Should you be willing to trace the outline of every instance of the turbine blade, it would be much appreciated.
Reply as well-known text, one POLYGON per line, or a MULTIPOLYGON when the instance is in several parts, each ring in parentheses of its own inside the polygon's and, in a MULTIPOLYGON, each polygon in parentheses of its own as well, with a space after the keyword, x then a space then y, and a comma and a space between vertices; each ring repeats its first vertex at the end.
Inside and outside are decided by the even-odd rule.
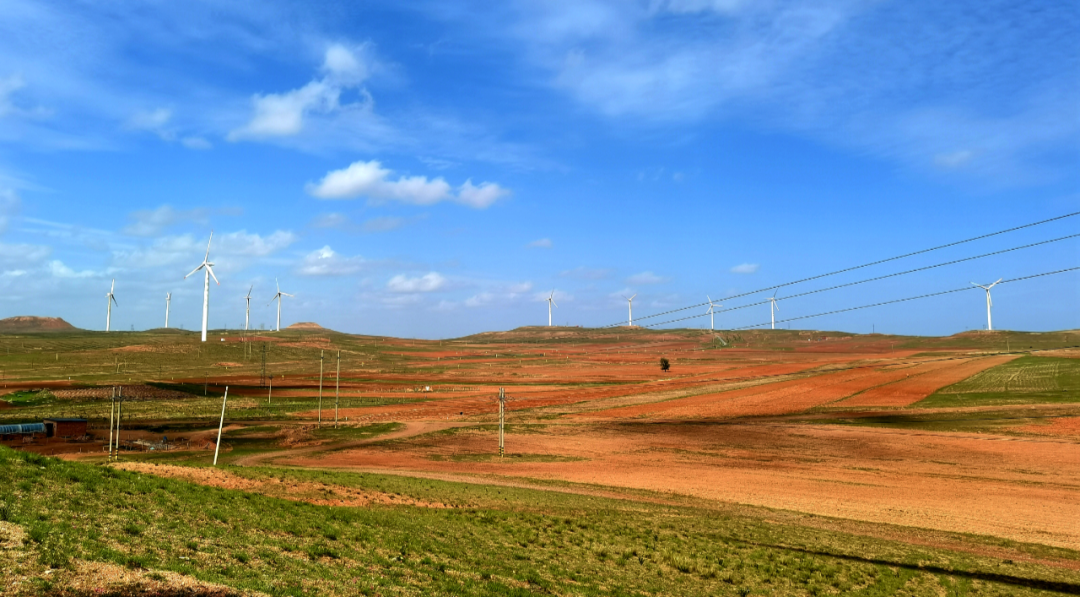
POLYGON ((115 288, 115 279, 113 279, 111 284, 110 293, 114 292, 115 288))
POLYGON ((249 289, 249 293, 248 291, 247 297, 250 298, 251 292, 253 290, 253 286, 252 284, 250 288, 249 289))
POLYGON ((294 295, 287 293, 282 292, 281 294, 284 296, 293 297, 294 297, 294 295))
POLYGON ((635 297, 636 299, 636 293, 628 300, 632 301, 635 297))
POLYGON ((280 293, 280 286, 277 278, 275 278, 275 282, 277 289, 278 293, 280 293))
POLYGON ((211 243, 212 241, 213 231, 212 229, 211 234, 208 243, 205 258, 204 256, 204 261, 207 261, 208 259, 209 252, 211 243))
POLYGON ((185 279, 189 277, 194 274, 205 266, 205 262, 193 270, 188 274, 184 276, 184 280, 185 279))
POLYGON ((558 308, 557 302, 556 304, 555 301, 551 300, 553 301, 551 301, 553 305, 557 308, 558 308))
POLYGON ((219 286, 221 284, 220 283, 216 277, 211 267, 208 264, 207 269, 207 270, 210 275, 215 281, 219 286))
POLYGON ((109 296, 109 297, 112 301, 112 302, 118 306, 118 303, 115 298, 111 293, 109 296))

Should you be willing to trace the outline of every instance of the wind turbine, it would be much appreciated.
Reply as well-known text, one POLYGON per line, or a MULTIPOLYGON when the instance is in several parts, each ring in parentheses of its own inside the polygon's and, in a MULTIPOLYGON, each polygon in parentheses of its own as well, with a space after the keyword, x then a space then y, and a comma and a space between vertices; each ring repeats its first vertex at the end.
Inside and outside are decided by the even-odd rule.
POLYGON ((169 314, 171 299, 171 292, 167 292, 166 299, 166 305, 165 324, 165 328, 168 329, 169 325, 169 314))
POLYGON ((552 304, 557 308, 557 304, 554 302, 553 298, 554 288, 546 301, 547 300, 548 304, 549 316, 549 327, 553 326, 552 325, 552 304))
POLYGON ((709 307, 706 313, 710 315, 710 330, 714 332, 714 307, 718 306, 722 307, 721 304, 714 303, 708 295, 707 296, 709 307))
POLYGON ((253 284, 249 289, 249 291, 246 297, 246 305, 245 326, 244 328, 246 332, 249 328, 250 308, 251 292, 253 288, 253 284))
POLYGON ((774 295, 768 299, 771 304, 771 311, 772 329, 775 329, 775 312, 780 310, 775 299, 776 291, 774 291, 774 295))
POLYGON ((972 284, 985 290, 986 294, 987 309, 988 327, 987 326, 988 331, 992 331, 991 309, 992 303, 990 289, 998 283, 1002 281, 1002 277, 998 280, 988 286, 979 285, 973 282, 972 284))
POLYGON ((274 300, 278 300, 277 313, 277 322, 276 331, 280 332, 281 301, 283 296, 293 297, 294 295, 282 292, 279 285, 276 278, 275 281, 277 288, 277 294, 273 297, 268 305, 274 301, 274 300))
POLYGON ((210 246, 212 240, 213 232, 212 230, 205 255, 202 263, 185 277, 185 279, 194 274, 201 269, 205 269, 203 314, 202 317, 202 329, 201 340, 205 343, 207 336, 208 308, 209 286, 209 280, 212 275, 214 277, 215 283, 220 284, 212 270, 213 263, 208 261, 210 246))
POLYGON ((624 297, 628 302, 628 310, 629 316, 628 321, 628 325, 632 327, 632 301, 636 296, 636 292, 634 295, 628 298, 624 297))
POLYGON ((118 304, 115 299, 114 295, 115 283, 115 279, 113 279, 110 290, 107 294, 107 315, 106 332, 110 331, 111 321, 111 308, 114 303, 118 304))

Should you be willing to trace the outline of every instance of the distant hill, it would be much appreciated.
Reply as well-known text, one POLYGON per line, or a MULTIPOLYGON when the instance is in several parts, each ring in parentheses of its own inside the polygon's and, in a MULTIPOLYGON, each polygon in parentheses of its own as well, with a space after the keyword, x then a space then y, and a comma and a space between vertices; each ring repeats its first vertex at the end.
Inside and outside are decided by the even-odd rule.
POLYGON ((61 318, 51 317, 21 316, 16 316, 0 320, 0 333, 10 334, 17 333, 71 332, 80 330, 61 318))
POLYGON ((284 329, 291 330, 327 330, 324 328, 318 324, 313 322, 299 322, 288 326, 284 329))

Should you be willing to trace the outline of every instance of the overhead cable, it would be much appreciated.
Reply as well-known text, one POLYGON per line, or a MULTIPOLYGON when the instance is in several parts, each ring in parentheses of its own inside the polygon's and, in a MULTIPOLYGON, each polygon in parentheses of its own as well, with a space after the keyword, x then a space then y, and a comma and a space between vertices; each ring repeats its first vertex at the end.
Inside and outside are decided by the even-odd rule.
MULTIPOLYGON (((983 239, 1024 229, 1080 215, 1080 212, 1074 212, 1052 218, 1015 227, 913 252, 835 271, 763 288, 728 297, 724 300, 729 300, 814 280, 906 258, 983 239)), ((699 303, 692 305, 649 315, 638 317, 639 321, 708 305, 708 303, 699 303)), ((614 327, 622 325, 621 322, 602 327, 614 327)))
MULTIPOLYGON (((972 285, 960 288, 933 293, 881 302, 872 304, 809 315, 777 320, 776 323, 781 323, 847 312, 898 303, 927 298, 963 291, 976 289, 972 285)), ((1007 280, 1003 280, 998 284, 1003 284, 1074 271, 1080 270, 1080 266, 1065 269, 1037 274, 1007 280)), ((640 327, 654 327, 705 316, 705 313, 647 325, 640 327)), ((772 324, 771 321, 752 325, 726 329, 748 329, 772 324)))

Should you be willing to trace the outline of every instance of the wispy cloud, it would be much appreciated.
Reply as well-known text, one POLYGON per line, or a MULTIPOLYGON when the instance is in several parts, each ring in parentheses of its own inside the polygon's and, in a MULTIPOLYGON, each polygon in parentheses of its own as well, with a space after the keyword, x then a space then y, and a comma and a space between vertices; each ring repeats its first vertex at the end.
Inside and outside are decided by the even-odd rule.
POLYGON ((550 238, 542 238, 541 239, 535 240, 529 243, 528 246, 534 248, 542 248, 547 249, 552 248, 553 244, 550 238))
POLYGON ((645 271, 631 276, 627 278, 626 283, 632 286, 643 285, 652 285, 667 282, 670 278, 659 276, 650 271, 645 271))
POLYGON ((411 277, 401 274, 392 277, 387 284, 387 289, 392 292, 401 293, 424 293, 437 291, 444 288, 447 284, 447 278, 436 272, 430 272, 422 276, 416 277, 411 277))
POLYGON ((748 263, 744 263, 735 266, 730 269, 731 272, 737 274, 753 274, 757 272, 759 268, 759 264, 748 263))
POLYGON ((560 272, 559 276, 565 278, 581 280, 599 280, 608 278, 613 274, 613 270, 602 268, 592 268, 580 266, 576 268, 560 272))
POLYGON ((375 203, 394 201, 419 205, 429 205, 444 201, 452 201, 479 209, 486 208, 499 199, 509 195, 510 191, 495 183, 485 182, 477 186, 467 179, 455 192, 441 176, 430 180, 425 176, 399 176, 396 180, 392 178, 394 172, 381 166, 380 162, 372 160, 368 162, 358 161, 343 169, 329 172, 319 183, 309 183, 305 189, 310 195, 323 199, 346 199, 365 197, 375 203))
POLYGON ((356 274, 370 267, 371 263, 360 256, 346 257, 335 252, 329 245, 307 254, 297 268, 297 273, 304 276, 342 276, 356 274))
POLYGON ((126 234, 134 236, 157 236, 165 229, 181 223, 190 222, 202 224, 207 224, 210 211, 204 208, 199 208, 188 210, 178 210, 169 205, 164 205, 152 210, 138 210, 128 215, 130 223, 121 230, 126 234))

